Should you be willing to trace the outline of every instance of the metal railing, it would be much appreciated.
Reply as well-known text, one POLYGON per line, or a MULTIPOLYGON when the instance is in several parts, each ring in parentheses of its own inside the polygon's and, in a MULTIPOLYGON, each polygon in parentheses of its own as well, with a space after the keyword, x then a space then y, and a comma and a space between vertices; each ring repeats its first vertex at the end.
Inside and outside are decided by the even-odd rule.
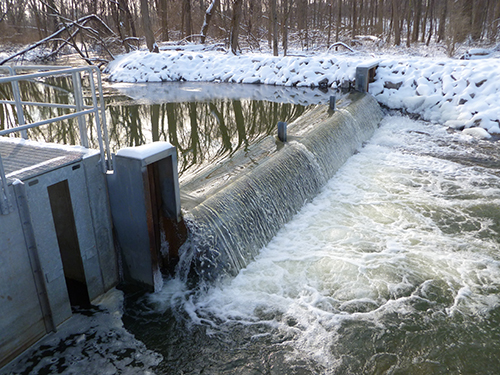
MULTIPOLYGON (((21 132, 21 136, 26 139, 28 129, 36 128, 61 121, 77 118, 80 136, 80 142, 83 147, 89 148, 88 131, 86 116, 93 114, 93 121, 96 129, 103 173, 112 169, 108 134, 107 130, 104 99, 102 91, 101 71, 96 66, 80 67, 76 68, 55 66, 0 66, 0 70, 7 71, 8 76, 0 77, 0 84, 10 84, 12 88, 13 100, 0 100, 0 104, 15 105, 18 125, 8 129, 0 130, 0 136, 8 135, 12 133, 21 132), (70 77, 72 81, 74 104, 69 104, 23 101, 21 97, 21 92, 19 86, 19 81, 31 81, 41 78, 49 78, 61 77, 70 77), (74 111, 70 113, 26 124, 24 106, 59 108, 74 111), (91 95, 91 105, 85 103, 82 82, 82 74, 87 76, 91 95), (34 73, 20 73, 34 71, 34 73)), ((9 200, 5 172, 0 154, 0 213, 11 210, 9 200)))

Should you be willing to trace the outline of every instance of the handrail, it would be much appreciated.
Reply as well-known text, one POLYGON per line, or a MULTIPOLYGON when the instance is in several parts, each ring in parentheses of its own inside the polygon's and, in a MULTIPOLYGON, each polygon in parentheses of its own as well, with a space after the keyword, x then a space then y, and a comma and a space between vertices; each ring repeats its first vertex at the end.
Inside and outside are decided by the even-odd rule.
MULTIPOLYGON (((104 99, 102 89, 101 73, 98 67, 92 66, 82 67, 40 66, 0 66, 0 70, 6 71, 9 75, 5 77, 0 77, 0 84, 10 83, 13 91, 13 100, 0 100, 0 104, 10 104, 16 107, 18 126, 0 131, 0 136, 6 135, 17 132, 21 132, 23 138, 27 138, 26 130, 73 118, 78 118, 81 146, 89 148, 85 115, 94 114, 94 123, 96 128, 103 174, 112 169, 112 163, 106 120, 104 99), (72 78, 73 88, 73 93, 75 104, 63 104, 25 101, 21 100, 19 81, 27 81, 45 77, 55 77, 57 76, 66 76, 72 78), (58 108, 74 110, 72 113, 38 121, 27 124, 25 120, 23 106, 32 106, 58 108), (92 101, 92 105, 85 105, 83 98, 83 90, 81 78, 82 73, 88 75, 92 101), (24 71, 32 71, 36 69, 36 73, 20 73, 24 71)), ((0 154, 0 213, 5 214, 10 210, 6 176, 0 154)))

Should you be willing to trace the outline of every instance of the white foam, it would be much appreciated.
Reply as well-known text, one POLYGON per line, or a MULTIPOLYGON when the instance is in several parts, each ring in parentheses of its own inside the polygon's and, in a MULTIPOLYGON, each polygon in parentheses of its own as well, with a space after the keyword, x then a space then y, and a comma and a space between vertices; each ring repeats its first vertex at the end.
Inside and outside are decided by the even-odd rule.
POLYGON ((478 315, 486 316, 500 301, 495 291, 489 289, 491 285, 500 285, 500 260, 497 254, 497 243, 486 238, 495 233, 490 220, 472 216, 468 210, 483 204, 499 206, 500 202, 500 179, 475 168, 468 168, 448 160, 427 155, 438 147, 441 155, 445 154, 442 144, 435 145, 436 139, 460 140, 460 135, 448 134, 442 127, 413 121, 396 115, 386 119, 369 144, 345 164, 318 197, 304 208, 261 252, 258 258, 233 279, 190 298, 187 308, 192 319, 217 329, 226 323, 257 324, 265 323, 291 335, 291 342, 299 352, 313 357, 327 367, 336 361, 327 348, 335 342, 335 333, 346 320, 363 320, 382 327, 388 314, 419 314, 412 305, 422 302, 427 303, 435 316, 461 314, 472 319, 478 315), (434 284, 440 285, 442 296, 434 297, 431 291, 434 284), (291 319, 297 323, 291 326, 287 322, 291 319), (458 224, 461 229, 453 229, 458 224))
POLYGON ((2 369, 2 373, 14 375, 24 373, 36 374, 40 373, 63 374, 124 374, 128 375, 141 374, 154 374, 154 368, 162 361, 162 356, 148 349, 130 333, 123 328, 122 315, 123 293, 114 288, 93 303, 102 309, 90 316, 74 313, 70 319, 58 327, 58 331, 48 335, 14 362, 2 369))

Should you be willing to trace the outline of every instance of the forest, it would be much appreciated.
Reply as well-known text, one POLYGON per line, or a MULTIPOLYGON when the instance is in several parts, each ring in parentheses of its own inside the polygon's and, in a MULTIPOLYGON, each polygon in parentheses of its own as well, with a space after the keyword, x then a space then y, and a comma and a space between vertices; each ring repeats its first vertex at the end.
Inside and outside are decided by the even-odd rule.
POLYGON ((154 52, 165 42, 173 42, 177 44, 200 43, 230 50, 235 53, 269 47, 275 55, 288 53, 289 45, 306 51, 327 50, 332 47, 354 48, 365 41, 370 41, 377 46, 392 45, 409 47, 415 44, 443 43, 451 57, 458 44, 468 43, 472 45, 496 44, 500 35, 500 1, 495 0, 131 0, 1 0, 0 5, 0 31, 3 36, 3 44, 27 44, 32 48, 43 46, 51 51, 47 57, 53 57, 69 48, 75 50, 90 63, 96 54, 109 59, 115 54, 136 49, 145 41, 149 50, 154 52))

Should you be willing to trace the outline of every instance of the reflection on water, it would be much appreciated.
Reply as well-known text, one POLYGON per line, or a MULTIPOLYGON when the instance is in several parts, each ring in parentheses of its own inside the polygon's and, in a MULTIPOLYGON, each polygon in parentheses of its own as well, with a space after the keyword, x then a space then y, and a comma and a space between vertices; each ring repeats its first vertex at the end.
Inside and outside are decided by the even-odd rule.
MULTIPOLYGON (((328 92, 289 88, 263 88, 256 85, 186 84, 173 83, 169 84, 129 85, 117 85, 105 87, 106 118, 112 153, 123 147, 140 145, 154 141, 167 141, 177 147, 179 158, 179 170, 181 174, 194 165, 212 161, 216 158, 229 155, 240 149, 244 149, 255 140, 276 132, 277 121, 291 122, 302 114, 307 105, 328 102, 328 92)), ((71 80, 60 78, 19 83, 23 100, 67 104, 73 104, 71 80)), ((77 120, 72 119, 28 131, 30 139, 48 142, 71 144, 80 144, 77 120)), ((25 106, 25 118, 28 123, 69 113, 67 109, 25 106)), ((11 127, 17 122, 15 106, 4 104, 0 106, 0 131, 11 127)), ((12 99, 11 85, 0 85, 0 99, 12 99)), ((91 147, 99 148, 95 130, 89 126, 88 135, 91 147)), ((94 121, 88 115, 88 122, 94 121)))
POLYGON ((207 102, 189 102, 142 105, 109 102, 108 106, 110 139, 115 150, 128 146, 134 146, 160 140, 169 142, 177 147, 179 158, 179 173, 181 174, 194 164, 199 164, 210 161, 216 158, 233 153, 241 148, 245 149, 253 141, 259 138, 276 132, 276 125, 278 121, 292 121, 304 112, 305 107, 286 103, 276 103, 264 101, 244 100, 218 100, 207 102))
MULTIPOLYGON (((29 102, 40 102, 60 104, 70 104, 74 105, 72 80, 64 77, 58 77, 27 81, 20 81, 19 85, 21 96, 21 100, 29 102)), ((29 139, 47 142, 70 144, 74 145, 80 143, 79 131, 76 118, 71 120, 49 125, 45 127, 32 129, 28 131, 29 139)), ((25 123, 31 123, 53 117, 64 115, 70 113, 67 109, 46 107, 42 106, 24 106, 24 113, 25 123)), ((15 106, 7 104, 0 104, 0 130, 8 129, 18 125, 17 112, 15 106)), ((13 100, 13 94, 11 84, 0 84, 0 99, 5 100, 13 100)), ((92 139, 92 144, 97 145, 97 139, 92 139)))

